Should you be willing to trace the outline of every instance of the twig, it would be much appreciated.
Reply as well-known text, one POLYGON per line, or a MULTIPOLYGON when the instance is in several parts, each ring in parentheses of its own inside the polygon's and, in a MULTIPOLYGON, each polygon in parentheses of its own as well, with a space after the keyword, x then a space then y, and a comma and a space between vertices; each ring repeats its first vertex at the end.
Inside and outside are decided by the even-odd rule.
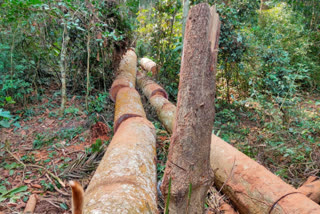
MULTIPOLYGON (((65 187, 65 185, 63 181, 57 176, 56 176, 52 173, 46 168, 45 167, 33 164, 26 164, 24 163, 10 151, 8 146, 9 144, 9 143, 7 140, 5 143, 5 148, 8 153, 17 161, 22 165, 23 165, 24 169, 28 167, 40 168, 45 170, 49 175, 55 179, 64 187, 65 187)), ((24 179, 24 172, 23 175, 22 182, 24 179)))
POLYGON ((46 176, 52 184, 55 190, 61 194, 65 196, 69 196, 71 195, 59 189, 54 182, 53 180, 52 182, 52 180, 48 174, 45 174, 46 176))
POLYGON ((48 199, 43 198, 41 199, 49 203, 55 207, 61 209, 61 207, 55 204, 55 203, 48 199))

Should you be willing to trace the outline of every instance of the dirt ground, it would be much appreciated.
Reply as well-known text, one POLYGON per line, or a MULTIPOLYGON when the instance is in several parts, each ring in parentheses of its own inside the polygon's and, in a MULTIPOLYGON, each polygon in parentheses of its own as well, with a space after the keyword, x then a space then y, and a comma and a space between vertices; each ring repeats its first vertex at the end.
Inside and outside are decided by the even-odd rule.
MULTIPOLYGON (((0 203, 0 211, 4 213, 17 213, 23 211, 29 195, 34 194, 38 195, 38 200, 35 213, 70 213, 71 189, 67 186, 67 181, 71 179, 77 179, 69 175, 71 170, 66 166, 73 164, 75 160, 83 158, 90 152, 86 151, 99 139, 103 142, 108 142, 112 136, 112 130, 102 122, 92 122, 81 110, 72 115, 67 115, 60 117, 51 112, 58 112, 59 107, 55 102, 59 102, 58 100, 49 102, 49 99, 43 99, 41 103, 28 107, 33 108, 36 115, 20 121, 21 128, 13 128, 1 129, 0 137, 1 141, 1 155, 0 178, 1 184, 8 190, 23 186, 27 186, 26 190, 17 194, 15 200, 5 200, 0 203), (52 106, 49 108, 39 108, 40 107, 52 106), (66 168, 69 172, 64 173, 66 168)), ((73 98, 68 103, 67 108, 81 109, 80 102, 73 98)), ((85 178, 81 178, 82 185, 86 187, 90 180, 90 173, 85 178)))

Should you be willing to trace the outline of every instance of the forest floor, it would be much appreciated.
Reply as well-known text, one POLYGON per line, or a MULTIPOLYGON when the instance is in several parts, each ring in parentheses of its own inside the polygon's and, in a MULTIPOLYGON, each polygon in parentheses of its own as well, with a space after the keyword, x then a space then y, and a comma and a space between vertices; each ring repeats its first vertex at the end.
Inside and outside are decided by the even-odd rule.
MULTIPOLYGON (((36 207, 36 213, 70 213, 70 202, 71 196, 69 187, 65 185, 67 180, 75 179, 80 180, 85 188, 88 184, 92 175, 113 135, 112 126, 114 105, 111 101, 107 102, 107 110, 103 113, 93 113, 89 115, 84 113, 84 100, 79 96, 69 97, 66 110, 63 116, 58 116, 60 97, 56 93, 44 95, 41 102, 29 105, 11 112, 20 115, 20 126, 11 128, 1 129, 0 136, 1 141, 0 146, 0 189, 3 194, 0 197, 0 212, 8 213, 21 212, 24 208, 30 194, 36 194, 40 197, 36 207)), ((290 126, 287 130, 283 129, 266 129, 266 125, 262 125, 256 111, 249 108, 243 109, 236 105, 228 104, 218 104, 217 109, 215 127, 215 133, 238 148, 243 152, 253 158, 292 185, 298 186, 311 175, 320 176, 320 141, 318 136, 312 132, 313 120, 319 120, 320 112, 319 96, 309 96, 303 98, 299 105, 307 115, 309 123, 305 122, 301 125, 290 126)), ((170 137, 156 118, 156 114, 143 96, 142 100, 149 119, 153 122, 157 129, 158 179, 161 179, 163 174, 170 141, 170 137)), ((221 200, 211 189, 206 207, 213 213, 219 213, 219 204, 214 200, 221 200)), ((159 203, 159 208, 163 210, 163 203, 159 203)))

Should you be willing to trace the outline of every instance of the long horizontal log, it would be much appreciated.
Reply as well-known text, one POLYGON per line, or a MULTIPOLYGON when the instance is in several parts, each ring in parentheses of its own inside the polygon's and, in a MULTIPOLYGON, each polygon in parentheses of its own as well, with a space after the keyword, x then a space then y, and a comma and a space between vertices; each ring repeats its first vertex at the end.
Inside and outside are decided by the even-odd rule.
POLYGON ((256 162, 220 138, 212 134, 210 163, 212 168, 215 172, 215 184, 218 188, 222 188, 222 192, 230 198, 240 213, 250 214, 261 213, 269 213, 312 214, 320 213, 320 206, 295 189, 295 188, 287 184, 278 177, 256 162))
POLYGON ((116 100, 115 110, 114 125, 114 132, 116 132, 120 124, 125 120, 131 117, 141 117, 146 118, 146 115, 142 104, 141 101, 139 93, 133 88, 125 87, 126 88, 121 88, 118 92, 118 94, 116 100))
POLYGON ((149 99, 153 96, 156 95, 160 95, 167 99, 168 99, 168 95, 166 91, 159 85, 156 83, 143 73, 138 71, 137 74, 137 82, 139 86, 142 90, 145 96, 149 99))
POLYGON ((133 117, 122 122, 113 138, 90 183, 85 193, 84 206, 84 213, 88 214, 105 213, 157 213, 156 194, 156 137, 154 125, 146 119, 141 117, 133 117))
MULTIPOLYGON (((242 153, 218 137, 212 134, 211 149, 211 155, 210 160, 212 169, 217 170, 215 173, 215 185, 220 189, 226 181, 222 192, 228 196, 241 213, 247 214, 254 213, 268 213, 272 207, 271 213, 316 213, 320 213, 320 206, 309 199, 317 201, 317 194, 314 189, 312 195, 306 188, 297 190, 293 187, 287 184, 278 177, 259 164, 242 153), (238 173, 231 173, 233 162, 236 156, 234 169, 236 167, 238 173), (303 193, 311 198, 304 197, 303 193), (283 197, 279 202, 276 201, 283 197), (302 194, 293 192, 301 192, 302 194), (295 200, 299 200, 298 204, 295 200)), ((159 94, 151 97, 149 100, 151 104, 157 111, 159 119, 165 126, 168 132, 172 133, 172 125, 174 122, 174 113, 170 114, 170 112, 175 112, 175 106, 171 103, 173 106, 169 112, 164 107, 169 101, 159 94), (170 115, 166 117, 160 117, 158 112, 165 112, 170 115)), ((318 183, 313 184, 317 187, 318 183)), ((138 86, 140 86, 138 81, 138 86)))
POLYGON ((111 87, 110 92, 110 97, 114 102, 115 100, 119 90, 124 87, 135 88, 136 74, 137 57, 135 53, 132 49, 129 49, 123 56, 120 62, 117 72, 117 76, 111 87))
POLYGON ((146 97, 148 98, 151 105, 155 108, 160 121, 163 123, 166 129, 169 133, 172 133, 173 125, 174 118, 176 110, 176 106, 170 102, 167 98, 168 98, 168 96, 165 90, 160 86, 152 80, 139 71, 137 74, 137 83, 146 97))

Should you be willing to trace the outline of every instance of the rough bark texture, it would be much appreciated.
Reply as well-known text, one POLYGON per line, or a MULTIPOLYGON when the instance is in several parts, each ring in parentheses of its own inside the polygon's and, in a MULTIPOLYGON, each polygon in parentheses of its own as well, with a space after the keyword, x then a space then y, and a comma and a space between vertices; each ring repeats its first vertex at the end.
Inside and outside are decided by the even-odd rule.
POLYGON ((183 56, 181 65, 179 89, 175 124, 171 141, 162 187, 162 191, 168 198, 168 193, 169 183, 171 183, 171 188, 169 206, 169 213, 203 213, 205 200, 208 189, 212 182, 212 172, 209 162, 211 134, 214 118, 214 97, 215 93, 214 62, 213 50, 211 49, 212 29, 213 22, 211 12, 208 4, 200 4, 191 8, 187 21, 184 42, 183 56))
POLYGON ((314 176, 310 176, 307 180, 302 186, 298 188, 298 191, 302 193, 308 197, 315 202, 319 204, 320 202, 320 178, 314 176))
POLYGON ((140 63, 140 64, 144 70, 145 70, 152 73, 153 76, 157 75, 158 69, 157 64, 151 60, 147 58, 141 58, 140 63))
POLYGON ((84 206, 84 213, 88 214, 105 213, 157 213, 156 192, 156 140, 155 129, 151 122, 142 117, 134 117, 126 120, 121 123, 95 173, 85 193, 84 206))
POLYGON ((129 49, 125 54, 121 60, 118 69, 117 74, 118 74, 110 89, 110 96, 113 101, 115 101, 118 92, 121 88, 126 87, 135 88, 136 73, 137 57, 135 53, 132 49, 129 49))
POLYGON ((222 192, 230 198, 240 213, 247 214, 251 214, 270 213, 274 214, 278 213, 303 214, 313 214, 320 213, 320 206, 299 192, 294 188, 283 181, 278 177, 259 164, 242 153, 215 135, 212 134, 210 163, 212 168, 215 172, 215 185, 220 188, 223 186, 222 192))
POLYGON ((125 120, 132 117, 141 117, 146 118, 146 115, 142 104, 141 101, 139 93, 133 88, 125 87, 126 88, 121 88, 118 92, 118 94, 116 100, 115 110, 114 125, 114 132, 116 132, 120 124, 125 120))

